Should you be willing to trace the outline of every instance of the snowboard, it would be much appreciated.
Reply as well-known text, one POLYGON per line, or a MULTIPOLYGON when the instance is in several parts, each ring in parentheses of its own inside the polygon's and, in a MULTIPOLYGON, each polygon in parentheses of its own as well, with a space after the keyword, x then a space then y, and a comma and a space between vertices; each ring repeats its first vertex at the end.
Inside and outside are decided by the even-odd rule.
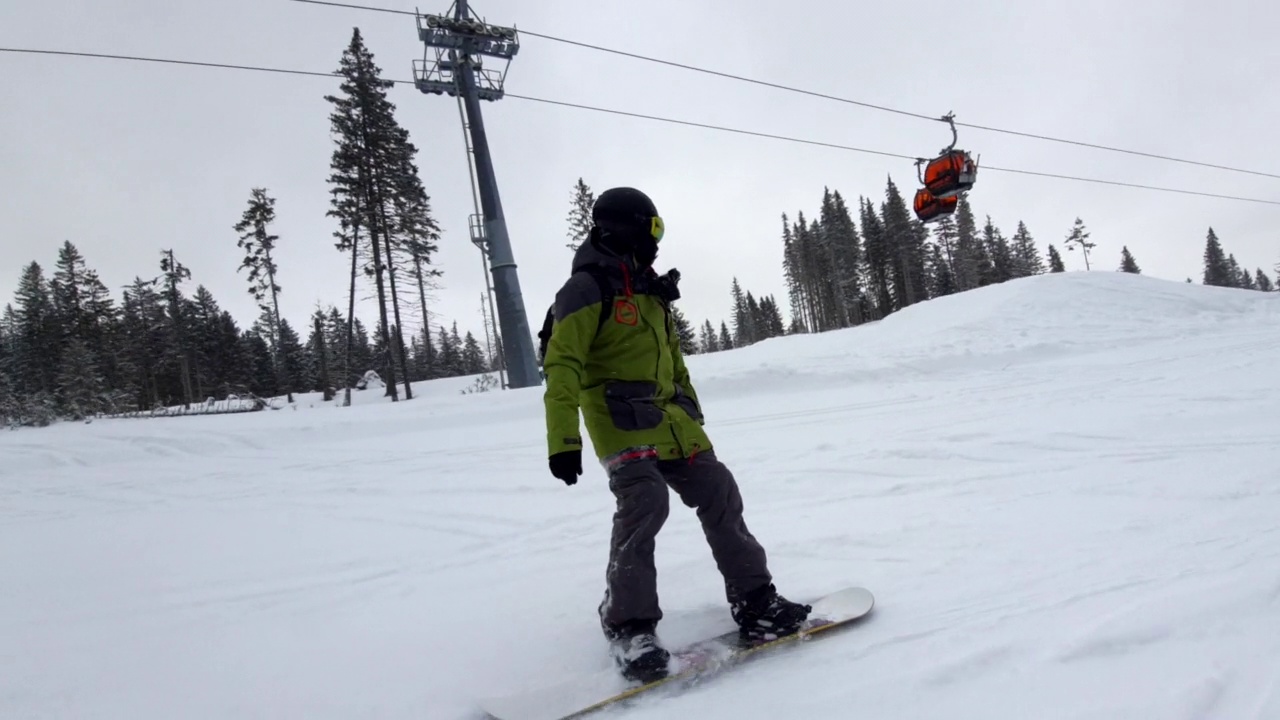
POLYGON ((490 720, 567 720, 585 717, 593 713, 653 694, 670 694, 689 688, 743 663, 789 646, 803 643, 849 625, 869 614, 874 606, 874 596, 865 588, 849 587, 810 601, 813 610, 798 633, 774 639, 750 642, 740 638, 737 629, 672 650, 671 671, 666 678, 644 684, 629 682, 614 668, 527 692, 487 699, 481 703, 482 716, 490 720))

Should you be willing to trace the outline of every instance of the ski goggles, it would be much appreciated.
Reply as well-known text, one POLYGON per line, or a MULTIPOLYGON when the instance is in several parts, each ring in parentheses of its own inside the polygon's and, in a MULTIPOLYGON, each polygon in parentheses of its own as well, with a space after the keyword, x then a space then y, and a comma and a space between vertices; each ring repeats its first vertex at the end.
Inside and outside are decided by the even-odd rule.
POLYGON ((660 216, 652 216, 650 219, 650 234, 656 242, 661 240, 663 238, 665 230, 664 222, 660 216))
POLYGON ((660 242, 665 233, 665 225, 663 219, 659 216, 632 215, 621 219, 616 218, 602 219, 596 221, 597 225, 610 231, 625 236, 633 238, 646 233, 656 242, 660 242))

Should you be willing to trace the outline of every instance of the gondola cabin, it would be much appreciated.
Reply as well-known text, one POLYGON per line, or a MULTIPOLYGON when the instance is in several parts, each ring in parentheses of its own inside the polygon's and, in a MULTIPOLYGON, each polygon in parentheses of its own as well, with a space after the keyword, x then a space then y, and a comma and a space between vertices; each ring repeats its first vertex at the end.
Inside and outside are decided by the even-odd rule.
POLYGON ((919 220, 925 224, 939 220, 954 213, 957 207, 959 196, 955 195, 944 198, 938 198, 925 188, 917 190, 914 201, 914 210, 919 220))
POLYGON ((933 197, 941 200, 951 198, 972 188, 976 181, 977 164, 968 153, 960 150, 950 150, 928 163, 924 172, 923 183, 933 197))

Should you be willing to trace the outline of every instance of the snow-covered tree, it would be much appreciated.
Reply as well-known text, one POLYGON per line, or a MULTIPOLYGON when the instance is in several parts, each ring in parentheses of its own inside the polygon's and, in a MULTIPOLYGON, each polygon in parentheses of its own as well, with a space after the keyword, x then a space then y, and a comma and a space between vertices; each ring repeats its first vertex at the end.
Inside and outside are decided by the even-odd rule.
POLYGON ((1135 274, 1141 274, 1141 271, 1133 256, 1127 248, 1127 246, 1122 246, 1122 258, 1119 270, 1123 272, 1135 274))
POLYGON ((1048 245, 1049 267, 1049 273, 1060 273, 1065 272, 1065 267, 1061 256, 1053 245, 1048 245))
POLYGON ((586 242, 593 224, 592 215, 592 210, 595 200, 594 193, 580 176, 573 190, 571 201, 571 208, 567 218, 569 240, 567 247, 576 252, 581 245, 586 242))
POLYGON ((1086 271, 1090 270, 1089 253, 1097 244, 1088 240, 1090 234, 1087 230, 1081 218, 1077 217, 1071 231, 1064 242, 1064 244, 1069 251, 1074 251, 1078 246, 1082 251, 1086 266, 1086 271))

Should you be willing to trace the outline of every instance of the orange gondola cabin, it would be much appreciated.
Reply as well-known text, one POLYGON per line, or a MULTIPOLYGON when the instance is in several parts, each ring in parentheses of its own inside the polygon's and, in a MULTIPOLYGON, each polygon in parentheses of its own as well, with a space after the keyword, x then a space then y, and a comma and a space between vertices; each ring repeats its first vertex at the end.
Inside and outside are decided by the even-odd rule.
POLYGON ((922 188, 917 191, 914 201, 914 210, 919 220, 926 224, 940 219, 954 213, 957 207, 959 196, 955 195, 944 198, 935 197, 928 189, 922 188))
POLYGON ((942 155, 929 162, 924 171, 923 183, 933 196, 940 199, 945 199, 953 197, 972 188, 976 181, 977 165, 967 152, 959 150, 949 150, 942 155))
POLYGON ((917 191, 914 201, 914 210, 920 221, 926 223, 951 215, 956 211, 959 196, 973 187, 976 181, 978 164, 966 151, 954 149, 958 139, 954 121, 954 114, 949 114, 940 118, 949 125, 952 132, 952 143, 930 162, 920 157, 916 162, 919 180, 925 186, 917 191))

